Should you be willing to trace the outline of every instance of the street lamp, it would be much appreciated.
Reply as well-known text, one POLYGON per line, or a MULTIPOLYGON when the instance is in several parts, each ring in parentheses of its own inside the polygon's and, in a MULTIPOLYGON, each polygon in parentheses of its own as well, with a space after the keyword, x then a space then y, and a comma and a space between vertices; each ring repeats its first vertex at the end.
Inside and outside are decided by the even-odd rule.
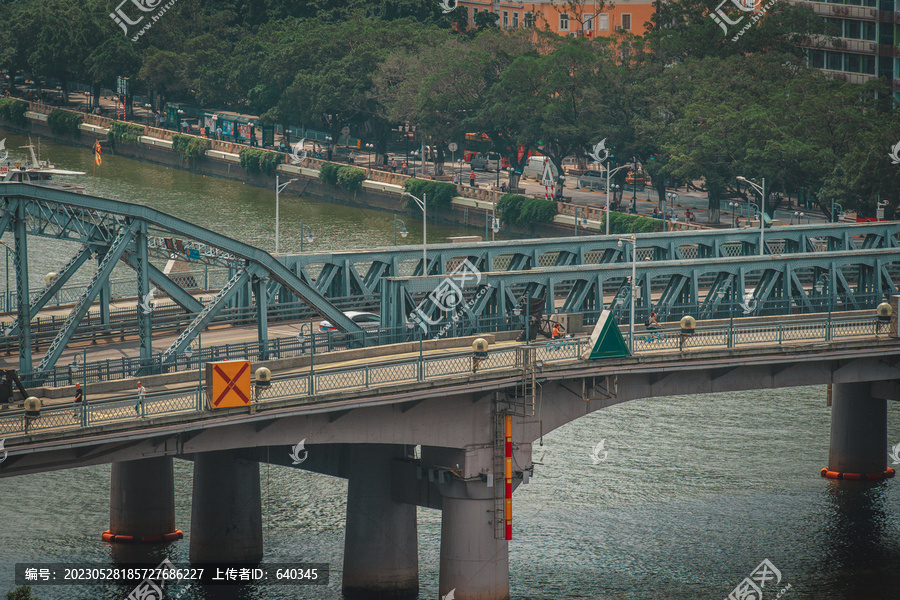
MULTIPOLYGON (((729 280, 729 290, 730 294, 729 303, 729 327, 727 339, 727 347, 729 348, 733 347, 733 319, 734 297, 734 291, 733 286, 734 280, 734 276, 732 275, 729 280)), ((717 293, 718 298, 722 300, 727 292, 724 289, 720 289, 717 293)))
POLYGON ((488 241, 488 234, 489 228, 495 235, 499 230, 499 220, 494 216, 493 209, 491 213, 485 212, 485 232, 484 241, 488 241))
POLYGON ((407 192, 403 192, 401 196, 408 196, 413 199, 422 212, 423 214, 423 266, 422 264, 423 272, 423 276, 428 274, 427 261, 427 215, 426 194, 422 194, 424 198, 420 199, 407 192))
POLYGON ((833 290, 829 276, 827 273, 823 273, 819 278, 814 286, 817 293, 821 294, 827 287, 828 299, 828 323, 826 333, 826 341, 831 341, 833 296, 833 290))
POLYGON ((736 225, 735 218, 735 210, 739 208, 741 206, 739 203, 735 202, 729 202, 727 206, 731 208, 732 216, 732 227, 733 229, 736 225))
POLYGON ((280 216, 279 212, 280 208, 280 192, 291 183, 297 181, 297 179, 292 179, 282 184, 279 183, 279 176, 276 172, 276 212, 275 235, 275 253, 279 253, 279 240, 280 220, 280 216))
POLYGON ((636 285, 636 237, 633 233, 630 237, 625 237, 619 238, 617 245, 621 248, 624 242, 630 242, 632 245, 632 272, 630 286, 630 297, 631 301, 630 305, 629 326, 629 350, 633 355, 634 349, 634 330, 635 296, 640 287, 636 285))
POLYGON ((582 224, 583 227, 586 227, 588 223, 586 214, 584 210, 575 206, 575 236, 577 237, 578 226, 579 222, 578 215, 580 212, 583 217, 582 224))
POLYGON ((839 219, 843 217, 843 209, 841 204, 833 202, 835 201, 832 198, 831 205, 831 222, 835 222, 835 216, 837 213, 839 219), (837 207, 838 211, 839 212, 835 213, 835 209, 837 207))
POLYGON ((9 277, 9 257, 10 249, 8 245, 0 239, 0 243, 4 246, 6 258, 6 267, 5 271, 6 283, 5 302, 4 311, 10 311, 10 300, 9 277))
POLYGON ((799 225, 804 214, 805 213, 796 211, 791 215, 791 225, 793 224, 794 218, 797 218, 797 221, 799 225))
POLYGON ((397 227, 398 221, 401 225, 401 229, 400 233, 401 237, 406 238, 408 234, 408 232, 405 226, 405 223, 394 214, 394 246, 397 246, 397 227))
MULTIPOLYGON (((751 186, 759 192, 761 196, 761 207, 765 205, 765 178, 762 178, 762 187, 742 176, 738 176, 737 180, 742 181, 751 186)), ((759 216, 760 220, 760 235, 759 252, 760 256, 764 256, 764 211, 760 208, 759 216)))
MULTIPOLYGON (((610 233, 609 229, 610 227, 609 223, 610 219, 610 179, 613 174, 621 169, 630 167, 632 164, 626 164, 611 170, 607 168, 606 173, 606 236, 610 233)), ((614 189, 616 190, 620 187, 615 184, 614 189)), ((635 206, 633 201, 632 207, 635 206)))
POLYGON ((309 225, 305 225, 301 219, 300 228, 300 238, 301 246, 300 251, 303 252, 304 238, 304 228, 307 234, 306 238, 305 238, 307 242, 312 243, 314 239, 311 227, 309 225))

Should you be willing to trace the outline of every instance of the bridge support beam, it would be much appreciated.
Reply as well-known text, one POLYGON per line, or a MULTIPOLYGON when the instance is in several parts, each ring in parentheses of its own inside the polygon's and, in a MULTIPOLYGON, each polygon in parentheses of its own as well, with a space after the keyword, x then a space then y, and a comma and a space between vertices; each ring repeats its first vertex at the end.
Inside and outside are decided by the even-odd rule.
POLYGON ((174 538, 174 534, 181 535, 175 528, 173 460, 170 456, 112 463, 110 489, 110 530, 103 536, 106 541, 161 541, 174 538))
POLYGON ((508 541, 495 538, 493 489, 480 482, 454 483, 442 492, 442 514, 439 593, 442 597, 455 589, 455 597, 461 600, 506 600, 510 599, 509 578, 508 541))
POLYGON ((195 454, 192 501, 192 517, 189 555, 192 563, 215 562, 254 563, 261 561, 263 552, 259 463, 240 459, 236 450, 227 450, 195 454))
POLYGON ((416 506, 395 502, 391 497, 391 460, 402 457, 403 446, 355 444, 350 454, 342 591, 347 600, 417 598, 419 592, 416 506))
POLYGON ((886 468, 886 443, 887 437, 886 412, 886 400, 872 397, 871 382, 832 384, 832 417, 828 471, 846 474, 870 474, 883 473, 886 468))

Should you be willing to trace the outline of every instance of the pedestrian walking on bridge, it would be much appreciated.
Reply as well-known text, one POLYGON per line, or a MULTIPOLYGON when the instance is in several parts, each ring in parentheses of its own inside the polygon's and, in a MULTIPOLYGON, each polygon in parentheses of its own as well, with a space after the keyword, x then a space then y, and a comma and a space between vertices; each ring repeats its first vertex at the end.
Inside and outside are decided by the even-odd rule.
POLYGON ((136 418, 141 418, 142 416, 144 405, 146 390, 139 380, 137 383, 138 398, 137 402, 134 407, 136 414, 136 418))

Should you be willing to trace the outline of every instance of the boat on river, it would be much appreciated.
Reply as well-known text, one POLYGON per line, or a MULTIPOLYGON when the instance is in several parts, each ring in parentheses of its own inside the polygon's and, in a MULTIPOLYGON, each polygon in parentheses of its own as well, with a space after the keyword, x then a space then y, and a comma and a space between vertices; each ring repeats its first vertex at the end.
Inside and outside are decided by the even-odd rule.
POLYGON ((78 193, 84 193, 84 186, 72 183, 59 181, 53 178, 59 176, 86 175, 85 172, 58 169, 48 161, 41 161, 36 153, 34 145, 30 143, 19 148, 30 150, 30 160, 25 162, 13 162, 6 160, 4 164, 0 164, 0 182, 20 182, 46 186, 78 193))

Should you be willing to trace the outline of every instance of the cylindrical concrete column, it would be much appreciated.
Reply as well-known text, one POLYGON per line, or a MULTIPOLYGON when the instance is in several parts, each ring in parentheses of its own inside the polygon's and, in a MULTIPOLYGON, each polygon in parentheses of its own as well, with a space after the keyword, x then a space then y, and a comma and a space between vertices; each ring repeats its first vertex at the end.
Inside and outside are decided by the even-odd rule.
POLYGON ((886 467, 886 439, 887 435, 886 414, 886 400, 871 398, 871 382, 833 384, 832 397, 832 417, 828 471, 855 474, 872 474, 885 472, 886 467))
POLYGON ((192 516, 190 542, 190 559, 192 563, 213 562, 253 563, 262 561, 263 551, 259 466, 257 462, 242 460, 237 457, 237 450, 200 453, 195 456, 192 501, 192 516))
POLYGON ((509 581, 508 542, 503 539, 496 539, 493 522, 495 518, 494 501, 490 495, 491 489, 482 484, 468 484, 483 486, 484 498, 462 498, 443 495, 442 504, 442 516, 439 593, 442 597, 455 589, 455 600, 506 600, 510 598, 509 581))
POLYGON ((104 540, 113 541, 162 542, 180 537, 180 533, 175 527, 173 460, 170 456, 112 463, 110 489, 110 529, 103 536, 104 540))
POLYGON ((391 498, 391 459, 402 456, 403 447, 365 444, 353 448, 348 454, 350 458, 342 589, 344 597, 349 600, 418 598, 417 514, 415 505, 396 503, 391 498))

